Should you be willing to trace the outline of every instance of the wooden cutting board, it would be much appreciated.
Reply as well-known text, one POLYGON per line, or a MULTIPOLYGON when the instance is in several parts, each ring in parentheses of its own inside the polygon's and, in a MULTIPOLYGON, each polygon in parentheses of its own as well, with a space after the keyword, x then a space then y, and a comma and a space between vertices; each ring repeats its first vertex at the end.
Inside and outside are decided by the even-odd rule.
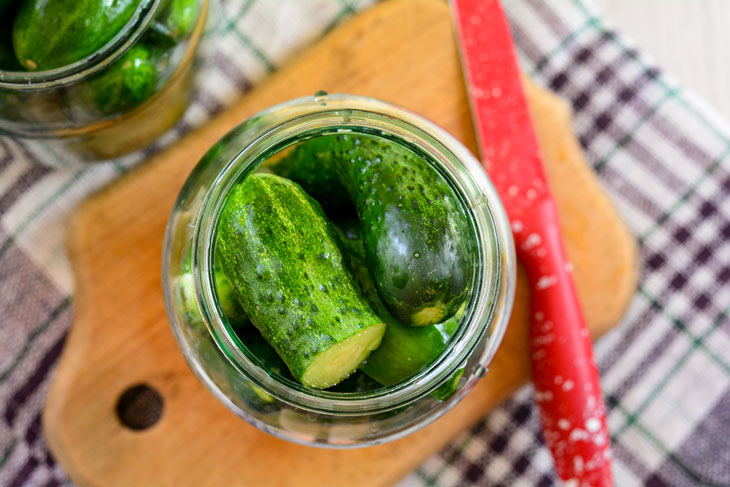
MULTIPOLYGON (((172 336, 163 307, 160 277, 161 246, 166 222, 177 193, 192 167, 211 145, 236 124, 269 105, 321 90, 367 95, 398 103, 439 123, 474 150, 475 141, 447 4, 436 0, 391 0, 367 11, 332 32, 308 52, 298 57, 226 112, 91 199, 78 210, 71 224, 68 244, 76 281, 75 319, 46 403, 43 426, 52 450, 74 481, 84 486, 380 486, 391 486, 431 455, 438 451, 528 380, 527 343, 528 291, 520 268, 515 309, 505 339, 487 374, 465 400, 435 423, 406 438, 376 447, 339 451, 300 446, 266 435, 235 416, 204 389, 188 368, 172 336), (147 430, 134 431, 122 426, 114 410, 121 393, 137 383, 147 383, 160 393, 165 403, 160 421, 147 430)), ((637 277, 637 250, 634 242, 585 161, 570 128, 570 111, 566 104, 527 81, 527 90, 551 185, 557 198, 567 251, 575 267, 575 278, 588 323, 595 337, 619 321, 633 293, 637 277)))

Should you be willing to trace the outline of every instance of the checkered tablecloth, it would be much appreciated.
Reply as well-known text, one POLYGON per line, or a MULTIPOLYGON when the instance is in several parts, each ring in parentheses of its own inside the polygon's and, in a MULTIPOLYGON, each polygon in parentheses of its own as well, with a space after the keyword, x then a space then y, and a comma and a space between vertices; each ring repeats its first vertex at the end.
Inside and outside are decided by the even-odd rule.
MULTIPOLYGON (((505 0, 525 72, 573 103, 575 128, 590 162, 641 245, 642 270, 639 289, 622 323, 599 342, 596 349, 609 411, 608 420, 613 439, 616 486, 730 486, 730 127, 679 83, 663 73, 580 0, 505 0)), ((369 0, 223 0, 201 52, 195 99, 182 121, 149 150, 98 166, 80 166, 73 158, 52 146, 0 137, 0 487, 71 485, 47 449, 40 427, 40 414, 51 377, 72 318, 73 286, 63 242, 68 216, 84 197, 111 181, 150 155, 217 113, 338 22, 373 2, 369 0)), ((486 419, 401 482, 402 487, 475 485, 543 487, 557 485, 548 451, 543 446, 531 388, 527 386, 486 419)))

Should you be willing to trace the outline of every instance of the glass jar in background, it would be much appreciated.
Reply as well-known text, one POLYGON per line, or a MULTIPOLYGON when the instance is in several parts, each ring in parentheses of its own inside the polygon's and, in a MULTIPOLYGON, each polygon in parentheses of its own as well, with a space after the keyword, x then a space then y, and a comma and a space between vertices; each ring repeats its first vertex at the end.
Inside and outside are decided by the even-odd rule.
POLYGON ((482 378, 505 332, 513 301, 515 280, 515 256, 508 221, 500 202, 479 163, 463 145, 446 132, 418 115, 379 100, 349 95, 320 95, 297 99, 271 107, 240 124, 214 145, 197 165, 182 188, 168 222, 163 255, 163 288, 168 316, 178 343, 189 365, 207 388, 233 412, 268 433, 301 444, 339 448, 364 446, 396 439, 427 425, 455 405, 482 378), (242 343, 223 313, 215 285, 214 252, 218 218, 230 190, 250 173, 267 169, 262 165, 276 154, 304 140, 336 133, 363 133, 387 138, 421 154, 455 191, 476 240, 473 256, 473 270, 463 315, 454 335, 438 358, 410 379, 392 386, 353 392, 336 392, 308 388, 269 369, 242 343), (438 394, 443 384, 449 384, 449 397, 438 394))
POLYGON ((131 18, 118 34, 98 51, 70 65, 43 71, 0 71, 0 133, 16 137, 57 141, 88 162, 115 158, 147 146, 177 122, 188 105, 191 89, 193 58, 203 32, 209 0, 142 0, 131 18))

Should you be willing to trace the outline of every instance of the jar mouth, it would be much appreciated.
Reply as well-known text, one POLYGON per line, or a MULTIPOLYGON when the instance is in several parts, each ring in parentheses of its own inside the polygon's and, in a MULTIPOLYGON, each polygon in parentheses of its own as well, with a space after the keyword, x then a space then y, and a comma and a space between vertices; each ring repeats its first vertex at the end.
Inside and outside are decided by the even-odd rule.
POLYGON ((485 334, 489 334, 489 340, 480 360, 482 367, 490 362, 505 332, 514 293, 514 250, 507 218, 495 191, 478 162, 464 146, 445 131, 414 113, 374 99, 349 95, 329 95, 297 99, 269 108, 255 117, 291 110, 291 118, 260 135, 227 163, 205 195, 195 222, 192 241, 192 261, 197 297, 204 320, 216 344, 235 368, 259 387, 282 401, 306 410, 341 415, 383 412, 404 406, 430 393, 460 368, 471 355, 485 334), (452 186, 468 219, 477 242, 469 294, 462 319, 446 350, 431 364, 409 379, 398 384, 366 392, 343 393, 312 389, 284 378, 272 376, 249 354, 221 311, 217 298, 213 273, 216 235, 220 212, 232 187, 279 151, 308 138, 335 133, 361 133, 392 139, 425 156, 425 160, 452 186))
POLYGON ((30 91, 46 89, 69 84, 91 76, 104 69, 122 56, 141 36, 146 30, 162 7, 164 0, 143 0, 125 26, 114 37, 98 50, 82 59, 73 63, 49 70, 35 71, 0 71, 0 88, 22 91, 30 91))

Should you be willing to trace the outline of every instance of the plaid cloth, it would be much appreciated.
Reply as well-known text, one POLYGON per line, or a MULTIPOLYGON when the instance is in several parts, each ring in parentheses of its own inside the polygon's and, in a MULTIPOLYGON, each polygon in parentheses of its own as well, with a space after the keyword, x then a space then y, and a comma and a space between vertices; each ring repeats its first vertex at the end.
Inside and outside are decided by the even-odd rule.
MULTIPOLYGON (((674 80, 664 74, 579 0, 505 0, 524 70, 573 103, 575 129, 590 161, 641 245, 643 269, 639 289, 623 322, 597 344, 597 358, 602 374, 613 441, 616 486, 730 486, 730 285, 730 128, 674 80)), ((48 144, 0 138, 0 330, 0 486, 57 486, 70 484, 45 445, 40 429, 40 415, 47 388, 71 321, 73 285, 62 243, 68 216, 80 200, 217 113, 295 53, 345 17, 373 3, 368 0, 229 0, 221 2, 220 12, 203 47, 194 101, 182 121, 152 148, 105 165, 79 166, 69 155, 48 144)), ((544 487, 558 484, 540 434, 538 415, 532 404, 532 390, 528 385, 479 424, 400 483, 401 487, 475 485, 544 487)))

